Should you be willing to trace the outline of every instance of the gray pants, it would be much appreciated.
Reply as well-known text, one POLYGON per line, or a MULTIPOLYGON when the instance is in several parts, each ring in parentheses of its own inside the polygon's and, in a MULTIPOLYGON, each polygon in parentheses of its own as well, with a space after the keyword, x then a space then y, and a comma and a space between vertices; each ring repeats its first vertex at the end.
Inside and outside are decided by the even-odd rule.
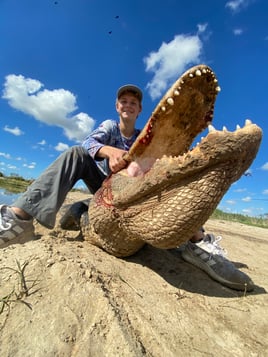
POLYGON ((66 197, 67 194, 72 188, 78 180, 82 179, 90 191, 93 194, 99 189, 103 181, 106 177, 98 168, 94 160, 91 158, 86 149, 80 146, 75 146, 62 153, 43 173, 43 174, 28 187, 27 191, 20 196, 13 205, 15 207, 19 207, 36 219, 43 225, 48 228, 53 228, 55 224, 56 215, 66 197))

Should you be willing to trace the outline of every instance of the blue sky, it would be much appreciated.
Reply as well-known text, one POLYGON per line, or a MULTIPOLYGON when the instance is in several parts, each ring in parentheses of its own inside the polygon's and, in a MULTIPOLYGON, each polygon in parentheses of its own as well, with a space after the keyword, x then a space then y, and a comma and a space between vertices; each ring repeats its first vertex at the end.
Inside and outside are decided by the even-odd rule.
POLYGON ((243 127, 245 119, 249 118, 263 128, 263 141, 258 154, 250 169, 250 175, 244 176, 231 187, 218 206, 225 211, 260 216, 268 213, 267 92, 268 74, 268 27, 267 22, 268 0, 190 0, 186 1, 168 0, 161 2, 153 0, 134 0, 130 1, 114 0, 0 0, 0 81, 1 86, 0 109, 0 171, 6 175, 15 174, 28 178, 35 178, 65 149, 78 143, 103 120, 109 118, 118 119, 114 106, 116 91, 122 84, 131 83, 139 85, 144 91, 143 111, 136 125, 142 128, 159 100, 171 83, 191 66, 201 63, 207 64, 215 71, 222 89, 218 96, 215 109, 214 127, 221 130, 224 125, 233 132, 238 124, 243 127))

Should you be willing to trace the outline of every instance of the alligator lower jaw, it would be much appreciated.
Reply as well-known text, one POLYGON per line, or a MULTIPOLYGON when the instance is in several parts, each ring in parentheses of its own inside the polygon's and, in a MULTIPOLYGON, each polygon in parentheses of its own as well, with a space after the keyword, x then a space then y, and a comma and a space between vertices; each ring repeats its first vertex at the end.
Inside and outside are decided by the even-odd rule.
POLYGON ((161 192, 167 191, 173 186, 179 186, 183 182, 189 182, 209 171, 216 171, 220 166, 222 171, 228 180, 229 185, 236 180, 247 170, 257 153, 261 140, 262 132, 260 128, 246 119, 244 127, 231 132, 226 130, 218 131, 211 126, 208 135, 204 138, 193 149, 182 155, 175 157, 168 157, 164 155, 161 159, 145 159, 145 164, 141 159, 138 164, 135 162, 130 163, 128 168, 110 177, 104 186, 106 194, 102 195, 104 202, 109 205, 113 205, 122 207, 144 201, 146 196, 151 196, 161 192))

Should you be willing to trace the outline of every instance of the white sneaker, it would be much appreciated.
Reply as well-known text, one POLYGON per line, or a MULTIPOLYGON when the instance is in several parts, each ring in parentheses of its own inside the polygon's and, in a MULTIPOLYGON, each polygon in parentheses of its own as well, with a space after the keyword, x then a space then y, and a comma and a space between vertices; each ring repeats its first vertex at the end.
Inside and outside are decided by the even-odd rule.
POLYGON ((212 234, 206 234, 205 238, 200 241, 196 243, 194 243, 195 245, 209 253, 223 256, 224 257, 228 256, 227 255, 227 251, 219 245, 219 243, 222 239, 221 235, 216 237, 212 234))
POLYGON ((236 290, 247 291, 252 291, 254 288, 254 284, 250 278, 244 273, 237 269, 233 263, 226 259, 227 252, 223 248, 219 246, 218 242, 223 238, 221 237, 216 237, 212 234, 207 234, 204 239, 196 243, 190 241, 187 243, 182 251, 182 258, 186 261, 205 271, 211 278, 228 287, 236 290))
POLYGON ((6 205, 0 205, 0 248, 3 248, 11 244, 19 243, 23 243, 34 238, 34 233, 33 220, 23 220, 18 218, 10 207, 6 205))

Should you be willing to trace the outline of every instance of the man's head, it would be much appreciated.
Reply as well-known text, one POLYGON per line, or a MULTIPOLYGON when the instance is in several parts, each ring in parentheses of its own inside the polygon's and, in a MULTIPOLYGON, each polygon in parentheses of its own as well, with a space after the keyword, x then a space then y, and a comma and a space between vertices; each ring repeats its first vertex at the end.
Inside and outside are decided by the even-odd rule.
POLYGON ((117 99, 119 99, 123 94, 130 93, 134 95, 139 101, 141 103, 143 98, 143 94, 140 88, 135 85, 131 84, 127 84, 119 88, 117 92, 117 99))
POLYGON ((136 120, 138 116, 142 110, 142 99, 143 95, 141 90, 140 88, 136 86, 131 84, 127 84, 119 88, 117 92, 116 105, 116 109, 121 119, 127 119, 136 120))

